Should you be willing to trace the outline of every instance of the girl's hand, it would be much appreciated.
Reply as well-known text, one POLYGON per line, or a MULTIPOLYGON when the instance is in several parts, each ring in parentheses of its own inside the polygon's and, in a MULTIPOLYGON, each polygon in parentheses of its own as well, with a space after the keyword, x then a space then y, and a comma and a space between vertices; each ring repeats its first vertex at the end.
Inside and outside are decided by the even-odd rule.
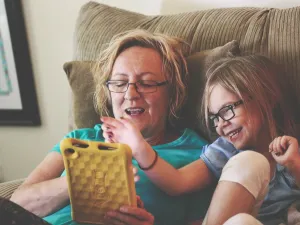
POLYGON ((134 156, 136 155, 139 148, 142 144, 146 142, 141 133, 135 125, 131 122, 130 121, 123 118, 119 119, 117 119, 109 117, 102 117, 101 120, 103 122, 102 126, 103 134, 104 137, 106 142, 115 143, 121 143, 129 145, 131 148, 134 156))
POLYGON ((105 219, 105 224, 114 225, 153 225, 154 223, 154 219, 153 215, 148 212, 143 208, 144 206, 142 205, 144 205, 139 196, 137 196, 137 199, 138 207, 124 206, 121 207, 119 211, 111 211, 106 214, 105 219))
POLYGON ((296 138, 289 136, 279 136, 272 141, 269 146, 269 151, 272 155, 276 162, 283 166, 288 168, 293 166, 296 161, 300 162, 300 156, 298 142, 296 138))

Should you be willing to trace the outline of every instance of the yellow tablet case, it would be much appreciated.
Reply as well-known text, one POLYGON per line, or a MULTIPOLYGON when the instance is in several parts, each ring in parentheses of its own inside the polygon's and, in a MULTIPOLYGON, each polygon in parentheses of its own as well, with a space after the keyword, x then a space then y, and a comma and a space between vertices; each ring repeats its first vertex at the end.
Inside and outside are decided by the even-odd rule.
POLYGON ((132 168, 132 152, 128 145, 116 143, 108 143, 91 141, 87 141, 69 138, 61 140, 60 147, 64 162, 68 184, 71 207, 72 207, 72 217, 74 221, 84 223, 103 224, 104 216, 107 211, 119 209, 123 205, 137 206, 134 179, 132 168))

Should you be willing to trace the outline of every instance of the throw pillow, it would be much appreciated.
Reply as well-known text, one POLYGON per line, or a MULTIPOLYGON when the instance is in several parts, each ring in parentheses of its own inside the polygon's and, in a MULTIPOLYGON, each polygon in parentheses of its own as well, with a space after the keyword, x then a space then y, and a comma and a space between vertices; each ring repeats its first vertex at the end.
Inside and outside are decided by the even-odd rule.
POLYGON ((205 126, 204 122, 204 118, 200 115, 201 111, 201 106, 203 91, 206 80, 206 72, 210 65, 221 58, 226 57, 236 56, 240 55, 240 50, 239 45, 237 41, 233 40, 234 41, 229 42, 222 46, 217 47, 213 49, 201 51, 193 54, 187 57, 187 61, 188 69, 190 77, 188 88, 188 99, 186 104, 183 110, 182 117, 183 117, 182 121, 180 126, 186 126, 195 130, 203 136, 210 140, 214 140, 215 137, 210 136, 205 126))
POLYGON ((94 82, 92 74, 92 69, 94 62, 90 61, 72 61, 64 64, 63 68, 67 76, 72 92, 72 114, 73 120, 69 126, 73 129, 79 128, 83 128, 92 127, 96 124, 100 122, 99 117, 95 110, 93 103, 93 97, 95 88, 94 87, 94 82))

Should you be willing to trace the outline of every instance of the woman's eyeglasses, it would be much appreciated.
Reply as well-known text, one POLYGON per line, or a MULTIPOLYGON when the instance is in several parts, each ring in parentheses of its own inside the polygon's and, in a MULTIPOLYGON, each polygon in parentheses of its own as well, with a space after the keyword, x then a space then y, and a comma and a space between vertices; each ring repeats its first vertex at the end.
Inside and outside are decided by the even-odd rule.
POLYGON ((237 106, 242 104, 244 103, 243 100, 240 100, 230 105, 225 106, 221 108, 218 112, 219 113, 209 115, 210 124, 212 128, 216 128, 218 125, 219 121, 219 117, 221 117, 224 121, 228 121, 235 117, 235 113, 234 110, 237 106))
POLYGON ((136 89, 137 92, 142 93, 152 93, 157 91, 157 87, 160 86, 166 85, 168 83, 167 81, 159 82, 154 81, 150 80, 140 80, 134 83, 129 83, 128 81, 118 80, 111 80, 106 82, 106 85, 109 90, 109 91, 117 93, 123 93, 127 91, 129 86, 130 85, 134 85, 136 89))

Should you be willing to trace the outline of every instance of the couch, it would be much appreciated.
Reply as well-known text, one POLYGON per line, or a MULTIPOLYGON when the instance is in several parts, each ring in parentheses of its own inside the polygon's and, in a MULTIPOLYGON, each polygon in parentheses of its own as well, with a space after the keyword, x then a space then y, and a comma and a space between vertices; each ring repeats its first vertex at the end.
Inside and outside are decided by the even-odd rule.
MULTIPOLYGON (((70 129, 92 126, 99 121, 99 117, 94 109, 92 101, 93 85, 91 66, 100 53, 115 34, 136 28, 145 29, 154 32, 158 32, 182 38, 190 45, 191 49, 186 49, 185 54, 187 58, 190 75, 190 83, 188 88, 189 96, 187 104, 184 106, 178 126, 186 126, 196 130, 200 134, 212 140, 204 128, 198 115, 200 104, 202 87, 205 80, 205 70, 216 59, 230 54, 259 53, 267 56, 280 65, 285 73, 281 74, 290 82, 290 91, 293 93, 296 111, 300 106, 300 7, 286 9, 266 8, 224 8, 169 15, 148 16, 112 7, 95 2, 89 2, 82 6, 78 17, 74 35, 74 52, 73 61, 65 63, 64 67, 72 92, 72 104, 70 108, 70 129)), ((0 183, 0 196, 9 198, 14 190, 19 186, 23 179, 0 183)))

